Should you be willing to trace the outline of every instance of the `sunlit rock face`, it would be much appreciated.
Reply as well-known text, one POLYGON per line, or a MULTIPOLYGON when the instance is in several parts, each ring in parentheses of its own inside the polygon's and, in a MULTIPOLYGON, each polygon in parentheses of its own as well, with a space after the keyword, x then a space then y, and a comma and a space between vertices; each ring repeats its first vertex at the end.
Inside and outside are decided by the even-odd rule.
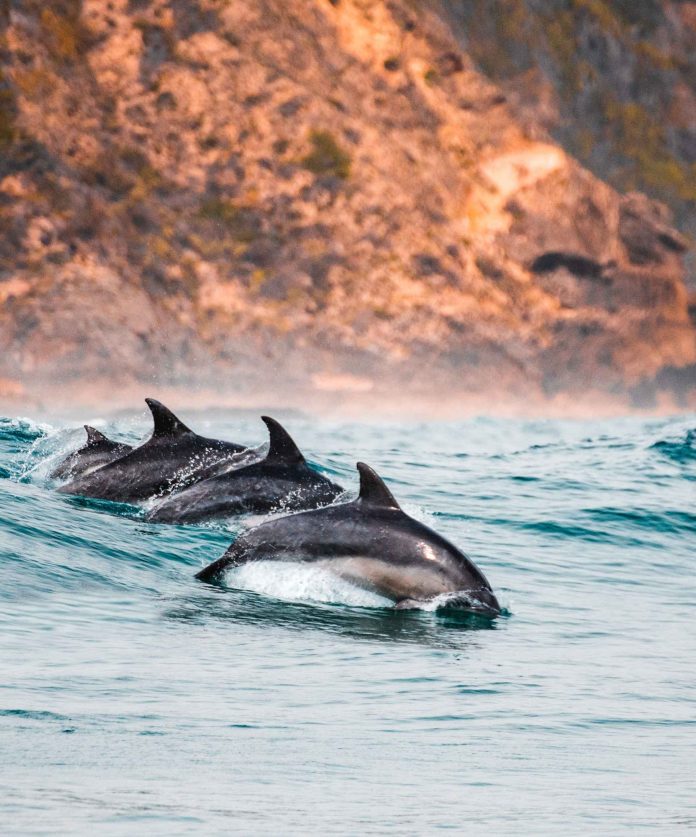
POLYGON ((156 2, 87 0, 46 5, 37 1, 11 4, 2 21, 0 96, 0 375, 6 392, 59 381, 150 381, 189 386, 193 383, 244 393, 303 393, 327 400, 394 394, 455 399, 478 393, 522 400, 596 391, 650 403, 664 388, 687 399, 694 386, 695 337, 684 282, 686 239, 672 229, 666 208, 635 192, 624 196, 585 169, 551 138, 542 116, 552 97, 538 95, 540 117, 489 80, 473 61, 447 16, 412 3, 345 0, 213 0, 156 2))

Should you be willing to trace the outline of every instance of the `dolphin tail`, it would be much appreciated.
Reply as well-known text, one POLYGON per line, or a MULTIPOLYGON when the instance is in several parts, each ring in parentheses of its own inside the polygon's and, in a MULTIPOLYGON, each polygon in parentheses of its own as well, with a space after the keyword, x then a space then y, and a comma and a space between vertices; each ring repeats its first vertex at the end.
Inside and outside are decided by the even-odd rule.
POLYGON ((207 566, 196 574, 195 578, 206 583, 212 584, 220 580, 226 569, 232 566, 238 566, 246 562, 241 553, 242 552, 235 549, 234 543, 222 557, 207 566))

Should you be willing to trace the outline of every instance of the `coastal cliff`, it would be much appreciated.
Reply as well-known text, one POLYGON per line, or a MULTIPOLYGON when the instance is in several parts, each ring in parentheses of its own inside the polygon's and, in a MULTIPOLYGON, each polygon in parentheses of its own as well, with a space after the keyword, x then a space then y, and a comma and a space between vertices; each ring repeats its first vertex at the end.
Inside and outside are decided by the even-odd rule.
MULTIPOLYGON (((87 381, 126 386, 145 382, 283 397, 291 391, 328 398, 400 393, 412 398, 495 396, 519 400, 596 392, 650 406, 661 393, 687 404, 696 390, 696 330, 691 319, 684 264, 690 238, 673 228, 668 207, 636 191, 623 194, 577 162, 536 105, 513 92, 510 76, 496 83, 460 32, 468 4, 460 4, 454 24, 450 8, 408 2, 341 0, 124 0, 45 3, 31 0, 0 5, 0 392, 18 398, 59 384, 67 392, 87 381)), ((687 199, 676 210, 688 218, 687 199)))

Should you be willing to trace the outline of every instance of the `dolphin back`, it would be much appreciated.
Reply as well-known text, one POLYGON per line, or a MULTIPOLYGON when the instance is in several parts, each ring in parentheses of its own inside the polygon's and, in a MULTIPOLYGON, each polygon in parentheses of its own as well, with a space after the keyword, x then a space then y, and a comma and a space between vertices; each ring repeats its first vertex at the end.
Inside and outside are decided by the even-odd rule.
POLYGON ((132 446, 111 440, 98 430, 90 425, 84 425, 88 440, 86 444, 63 459, 49 474, 50 479, 62 479, 68 477, 75 477, 93 471, 126 454, 132 450, 132 446))

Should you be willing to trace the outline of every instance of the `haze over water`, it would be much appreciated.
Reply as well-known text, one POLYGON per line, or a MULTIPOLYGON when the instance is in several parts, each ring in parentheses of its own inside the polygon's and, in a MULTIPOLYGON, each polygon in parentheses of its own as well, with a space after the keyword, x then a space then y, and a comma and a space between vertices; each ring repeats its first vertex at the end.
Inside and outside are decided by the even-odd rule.
MULTIPOLYGON (((395 612, 385 601, 321 573, 273 564, 250 566, 229 577, 227 589, 208 588, 192 578, 198 569, 219 556, 249 519, 213 528, 147 525, 132 509, 57 496, 46 476, 54 464, 85 437, 80 425, 58 426, 15 418, 0 419, 0 655, 4 675, 0 684, 0 821, 3 833, 146 833, 423 834, 446 828, 462 833, 532 834, 631 833, 638 827, 672 835, 696 829, 696 634, 694 630, 696 518, 696 416, 587 422, 478 419, 457 423, 393 425, 321 422, 291 415, 284 423, 311 460, 354 493, 358 458, 375 466, 407 510, 463 548, 484 571, 509 614, 489 624, 441 610, 395 612)), ((257 445, 267 437, 261 420, 241 414, 181 413, 197 432, 257 445)), ((136 442, 150 430, 144 416, 134 414, 97 425, 119 438, 136 442)))

